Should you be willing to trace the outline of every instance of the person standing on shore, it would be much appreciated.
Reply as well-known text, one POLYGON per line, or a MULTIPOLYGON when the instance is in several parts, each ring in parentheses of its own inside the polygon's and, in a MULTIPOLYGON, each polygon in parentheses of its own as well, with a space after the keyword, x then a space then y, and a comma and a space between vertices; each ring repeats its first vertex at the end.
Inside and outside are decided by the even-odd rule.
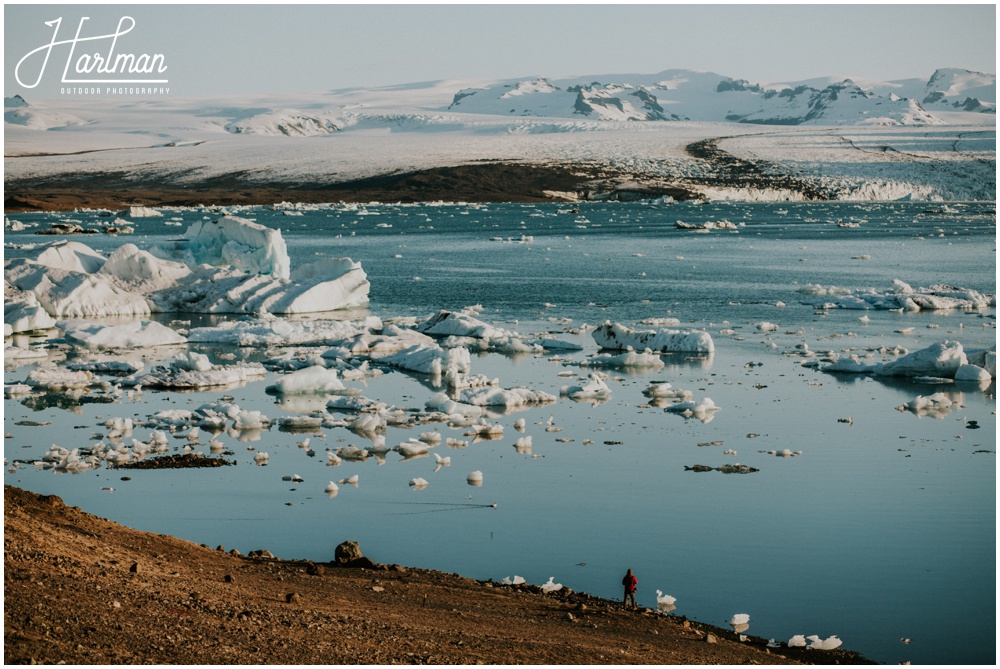
POLYGON ((629 568, 626 574, 622 579, 622 583, 624 587, 624 597, 623 606, 627 607, 630 601, 633 609, 637 609, 635 595, 637 584, 637 579, 633 574, 632 570, 629 568))

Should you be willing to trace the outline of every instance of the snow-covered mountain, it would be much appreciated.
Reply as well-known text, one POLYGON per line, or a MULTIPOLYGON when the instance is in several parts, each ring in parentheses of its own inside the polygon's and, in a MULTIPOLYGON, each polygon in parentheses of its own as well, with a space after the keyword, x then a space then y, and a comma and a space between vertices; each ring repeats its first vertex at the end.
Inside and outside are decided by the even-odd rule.
POLYGON ((945 122, 930 110, 996 113, 995 76, 954 69, 940 69, 927 81, 872 82, 856 83, 850 79, 803 82, 795 84, 754 84, 709 72, 669 70, 653 75, 617 75, 564 79, 510 80, 458 91, 447 109, 458 112, 514 116, 532 116, 630 121, 682 120, 787 125, 882 125, 939 124, 945 122))

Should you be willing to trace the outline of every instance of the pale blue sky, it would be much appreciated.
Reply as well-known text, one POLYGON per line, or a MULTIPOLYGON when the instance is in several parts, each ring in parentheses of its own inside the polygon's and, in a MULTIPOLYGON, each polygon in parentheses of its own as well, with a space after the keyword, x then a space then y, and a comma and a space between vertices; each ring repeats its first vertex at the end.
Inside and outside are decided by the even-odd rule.
MULTIPOLYGON (((72 38, 81 16, 91 16, 81 36, 112 33, 124 14, 136 19, 134 31, 120 38, 116 53, 163 53, 172 96, 320 91, 355 86, 366 87, 455 78, 509 78, 538 75, 551 77, 614 73, 653 73, 674 67, 708 71, 756 82, 793 81, 829 75, 879 79, 928 78, 937 67, 959 67, 992 73, 996 71, 996 5, 429 5, 30 5, 4 5, 5 95, 56 97, 69 46, 55 47, 38 88, 24 89, 14 79, 14 67, 23 55, 53 39, 44 21, 63 17, 58 39, 72 38)), ((21 70, 22 82, 33 82, 41 64, 41 53, 21 70)), ((75 57, 99 43, 79 45, 75 57)), ((100 52, 106 52, 109 40, 101 41, 100 52)))

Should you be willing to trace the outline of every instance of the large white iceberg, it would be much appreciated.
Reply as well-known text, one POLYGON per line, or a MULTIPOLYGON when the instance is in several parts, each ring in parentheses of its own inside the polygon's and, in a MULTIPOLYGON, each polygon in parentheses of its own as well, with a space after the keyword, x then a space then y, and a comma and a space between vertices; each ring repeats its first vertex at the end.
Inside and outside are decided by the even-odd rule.
POLYGON ((186 242, 182 248, 191 265, 206 264, 218 266, 230 266, 254 274, 266 274, 285 279, 290 278, 291 268, 286 246, 280 232, 249 220, 230 216, 225 216, 216 220, 194 222, 184 234, 186 242))
POLYGON ((331 311, 367 305, 370 285, 360 264, 346 258, 321 260, 291 271, 287 251, 280 232, 240 218, 226 217, 213 222, 198 222, 189 229, 185 239, 170 246, 143 251, 131 243, 118 248, 107 258, 77 242, 65 242, 39 247, 33 257, 5 261, 5 279, 17 289, 33 293, 44 310, 54 318, 99 318, 109 316, 143 317, 153 312, 233 313, 256 314, 298 314, 331 311))
POLYGON ((637 350, 648 349, 662 353, 679 352, 714 353, 714 343, 709 333, 704 331, 660 329, 652 330, 634 330, 620 324, 608 321, 594 329, 592 335, 595 341, 601 348, 616 350, 626 350, 630 348, 637 350))

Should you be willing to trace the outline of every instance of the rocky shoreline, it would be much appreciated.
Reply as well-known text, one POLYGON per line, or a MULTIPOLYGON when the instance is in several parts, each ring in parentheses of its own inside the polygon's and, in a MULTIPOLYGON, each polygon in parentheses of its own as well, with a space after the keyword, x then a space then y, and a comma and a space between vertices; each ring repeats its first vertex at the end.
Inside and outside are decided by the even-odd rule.
POLYGON ((142 664, 711 664, 871 664, 855 652, 766 646, 766 640, 750 636, 741 641, 734 632, 647 609, 624 611, 619 603, 568 590, 546 595, 537 585, 509 586, 428 570, 381 564, 355 553, 324 564, 275 558, 265 549, 246 556, 166 536, 132 530, 65 505, 57 496, 41 496, 5 484, 5 586, 4 627, 6 664, 142 664))

